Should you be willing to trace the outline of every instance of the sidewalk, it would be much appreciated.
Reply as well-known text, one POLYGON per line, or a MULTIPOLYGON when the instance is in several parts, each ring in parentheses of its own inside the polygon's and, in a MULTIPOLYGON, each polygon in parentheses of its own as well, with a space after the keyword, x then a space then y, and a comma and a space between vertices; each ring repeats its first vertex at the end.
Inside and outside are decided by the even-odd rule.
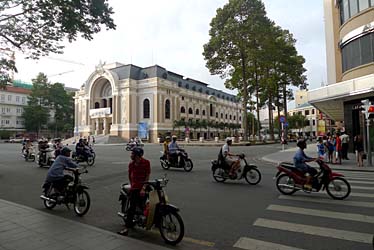
POLYGON ((81 223, 66 219, 34 209, 0 199, 0 250, 87 250, 121 250, 125 249, 136 250, 144 249, 157 250, 166 250, 167 248, 147 243, 130 238, 121 236, 111 232, 107 231, 81 223))
MULTIPOLYGON (((364 160, 364 167, 357 167, 355 154, 349 152, 348 156, 349 160, 342 160, 342 164, 341 165, 328 163, 329 167, 330 167, 335 170, 352 171, 370 172, 374 172, 374 167, 372 166, 368 166, 368 164, 367 160, 364 160)), ((294 147, 292 148, 288 148, 284 150, 286 151, 280 151, 263 157, 262 160, 277 164, 279 164, 279 162, 293 162, 293 157, 297 149, 298 148, 294 147)), ((311 157, 317 157, 317 155, 316 148, 312 145, 308 145, 307 149, 304 150, 307 155, 311 157)), ((312 162, 311 165, 313 164, 312 162)))

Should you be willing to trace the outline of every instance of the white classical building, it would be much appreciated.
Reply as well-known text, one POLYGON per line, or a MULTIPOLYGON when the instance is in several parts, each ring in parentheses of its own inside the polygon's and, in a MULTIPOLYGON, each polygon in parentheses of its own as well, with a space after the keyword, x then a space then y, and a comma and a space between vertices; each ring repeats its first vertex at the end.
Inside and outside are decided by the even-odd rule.
MULTIPOLYGON (((75 134, 80 136, 97 135, 101 134, 119 136, 125 139, 137 136, 147 139, 152 142, 156 142, 158 137, 175 129, 174 122, 182 120, 189 121, 204 121, 214 123, 242 124, 242 105, 235 96, 213 88, 208 87, 208 84, 192 79, 183 76, 156 65, 150 67, 142 68, 131 64, 125 65, 118 63, 97 66, 95 71, 91 74, 85 84, 75 95, 75 134)), ((200 128, 192 134, 192 128, 184 128, 193 138, 204 137, 213 137, 212 128, 200 128)))

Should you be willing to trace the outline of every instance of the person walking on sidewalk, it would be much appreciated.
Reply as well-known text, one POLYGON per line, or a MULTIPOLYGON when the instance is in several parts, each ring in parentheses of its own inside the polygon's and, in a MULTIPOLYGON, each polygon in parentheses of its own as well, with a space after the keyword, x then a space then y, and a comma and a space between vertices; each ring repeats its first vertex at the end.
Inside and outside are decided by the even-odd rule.
POLYGON ((361 135, 356 135, 354 138, 354 147, 356 155, 356 160, 358 168, 359 167, 363 167, 363 159, 364 151, 363 140, 361 135))
POLYGON ((340 138, 340 133, 338 132, 337 131, 336 136, 336 163, 341 165, 342 155, 342 142, 340 138))
POLYGON ((349 135, 345 132, 344 131, 340 137, 342 145, 342 159, 349 160, 348 155, 349 139, 349 135))

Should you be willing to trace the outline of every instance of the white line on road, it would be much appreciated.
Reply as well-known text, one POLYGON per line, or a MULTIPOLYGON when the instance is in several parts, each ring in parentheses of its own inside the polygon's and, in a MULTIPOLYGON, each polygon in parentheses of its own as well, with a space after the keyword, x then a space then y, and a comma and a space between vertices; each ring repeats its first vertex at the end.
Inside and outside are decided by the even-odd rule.
POLYGON ((368 193, 359 193, 353 192, 355 193, 351 193, 350 196, 355 197, 363 197, 370 198, 374 198, 374 194, 368 193))
POLYGON ((322 217, 329 218, 345 220, 362 222, 366 223, 370 223, 374 224, 374 217, 360 214, 344 213, 338 212, 334 212, 322 210, 312 209, 308 209, 299 207, 289 206, 275 205, 271 205, 267 207, 267 210, 284 212, 291 213, 306 215, 322 217))
POLYGON ((360 186, 351 186, 352 190, 356 189, 369 190, 374 190, 374 187, 360 186))
POLYGON ((343 206, 366 207, 364 208, 374 208, 374 202, 370 202, 352 201, 345 201, 347 200, 342 201, 336 200, 318 199, 311 197, 310 198, 306 197, 300 197, 284 196, 282 195, 278 197, 279 199, 288 200, 299 201, 316 203, 331 204, 333 204, 343 206))
POLYGON ((362 184, 374 184, 374 182, 372 181, 362 181, 350 180, 349 183, 362 184))
POLYGON ((291 223, 281 221, 271 220, 260 218, 255 221, 254 225, 257 226, 281 230, 294 232, 307 234, 338 239, 357 242, 361 243, 372 244, 373 236, 372 234, 362 233, 352 231, 348 231, 329 228, 313 226, 301 224, 291 223))
POLYGON ((374 183, 374 179, 373 178, 361 177, 349 177, 345 179, 350 180, 363 180, 372 181, 373 185, 374 183))
POLYGON ((234 245, 234 247, 249 250, 302 250, 304 249, 296 248, 284 245, 274 243, 262 241, 250 238, 245 237, 241 237, 234 245))

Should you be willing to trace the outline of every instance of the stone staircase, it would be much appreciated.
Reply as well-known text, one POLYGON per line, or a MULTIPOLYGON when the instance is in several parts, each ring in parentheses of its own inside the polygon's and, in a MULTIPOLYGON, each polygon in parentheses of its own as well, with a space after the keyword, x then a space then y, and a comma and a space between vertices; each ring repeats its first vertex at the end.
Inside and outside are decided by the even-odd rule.
MULTIPOLYGON (((112 144, 127 143, 127 141, 122 138, 123 137, 108 135, 94 135, 95 139, 95 144, 97 145, 108 144, 112 144)), ((69 145, 74 144, 79 141, 78 137, 73 137, 62 141, 63 144, 67 144, 69 145)), ((91 142, 92 144, 92 141, 91 142)))

